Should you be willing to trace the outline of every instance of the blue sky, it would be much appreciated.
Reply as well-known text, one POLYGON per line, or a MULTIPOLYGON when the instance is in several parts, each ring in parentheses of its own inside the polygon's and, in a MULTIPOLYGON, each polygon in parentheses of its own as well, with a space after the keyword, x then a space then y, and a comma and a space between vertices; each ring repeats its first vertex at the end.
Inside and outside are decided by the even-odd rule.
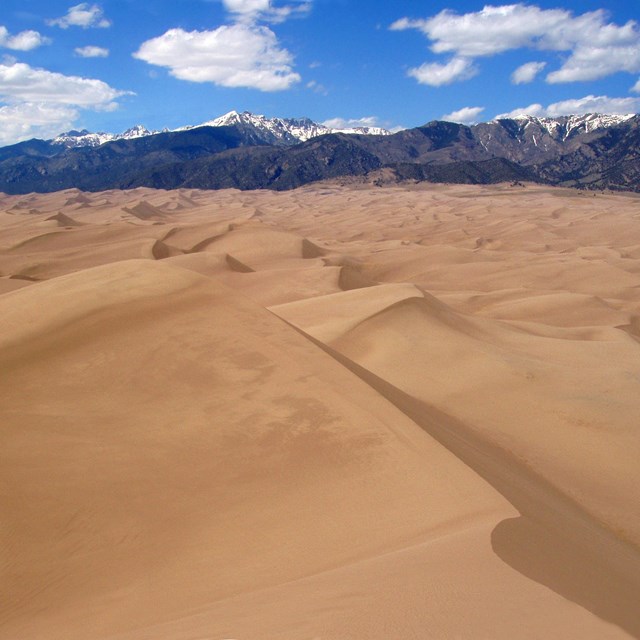
POLYGON ((591 112, 627 113, 640 111, 640 31, 637 0, 609 0, 606 6, 594 0, 512 4, 395 0, 120 0, 80 3, 56 0, 2 0, 0 7, 0 145, 34 137, 47 138, 74 127, 118 133, 137 123, 155 129, 201 123, 233 109, 283 117, 307 116, 318 122, 343 123, 351 121, 393 127, 412 127, 440 118, 470 123, 509 113, 526 112, 541 116, 591 112))

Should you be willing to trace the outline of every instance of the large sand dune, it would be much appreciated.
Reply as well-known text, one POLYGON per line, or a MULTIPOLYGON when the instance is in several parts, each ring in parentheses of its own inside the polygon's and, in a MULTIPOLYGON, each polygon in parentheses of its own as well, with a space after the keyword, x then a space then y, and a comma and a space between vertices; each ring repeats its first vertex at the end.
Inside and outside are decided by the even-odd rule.
POLYGON ((5 640, 305 640, 465 638, 640 638, 640 198, 628 195, 592 194, 538 187, 417 186, 400 188, 326 184, 285 193, 181 190, 0 196, 0 639, 5 640))

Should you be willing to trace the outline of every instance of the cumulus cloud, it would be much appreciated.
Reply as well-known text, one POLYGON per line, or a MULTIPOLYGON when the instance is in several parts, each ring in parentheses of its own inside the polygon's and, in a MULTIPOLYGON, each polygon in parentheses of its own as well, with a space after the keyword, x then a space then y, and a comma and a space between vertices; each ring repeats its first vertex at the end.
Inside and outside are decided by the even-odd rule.
POLYGON ((300 80, 300 75, 293 70, 293 55, 280 46, 275 34, 267 27, 241 23, 225 25, 213 30, 188 32, 178 28, 172 29, 160 36, 144 42, 133 56, 150 64, 167 68, 173 77, 194 82, 208 82, 227 87, 245 87, 268 91, 275 91, 287 89, 300 80))
POLYGON ((12 36, 5 27, 0 25, 0 47, 21 51, 29 51, 45 44, 51 43, 49 39, 43 36, 38 32, 31 30, 24 31, 12 36))
POLYGON ((61 105, 73 105, 86 108, 109 110, 116 108, 115 100, 129 92, 116 90, 101 80, 73 76, 69 76, 39 68, 35 68, 23 63, 16 62, 10 65, 0 64, 0 99, 11 103, 28 102, 61 105))
POLYGON ((485 6, 481 11, 460 15, 449 9, 443 10, 432 18, 414 20, 403 18, 390 25, 392 30, 418 29, 433 42, 431 49, 436 53, 454 52, 459 55, 472 57, 492 55, 508 50, 532 45, 536 36, 549 30, 568 13, 561 10, 544 11, 534 6, 515 5, 505 6, 485 6))
POLYGON ((571 50, 578 44, 593 44, 601 46, 608 46, 625 43, 636 42, 638 38, 637 24, 631 21, 621 26, 606 22, 607 13, 601 10, 574 16, 572 12, 562 9, 542 9, 534 5, 513 4, 500 6, 486 6, 480 11, 460 15, 447 9, 428 19, 411 20, 406 18, 400 19, 391 25, 391 30, 418 29, 433 42, 431 49, 437 53, 454 52, 459 55, 472 57, 492 55, 517 48, 537 48, 545 50, 571 50))
POLYGON ((270 0, 222 0, 223 4, 227 11, 239 14, 256 14, 268 11, 271 4, 270 0))
POLYGON ((551 104, 545 107, 537 102, 526 107, 515 109, 507 113, 501 114, 495 118, 510 118, 522 115, 530 115, 540 117, 556 117, 564 115, 580 115, 591 113, 622 114, 620 115, 635 113, 640 110, 640 98, 614 98, 606 96, 599 96, 589 95, 582 98, 565 100, 551 104))
POLYGON ((5 60, 0 66, 0 129, 0 141, 4 144, 9 144, 33 137, 51 137, 70 127, 78 117, 81 109, 109 111, 118 107, 116 99, 131 93, 112 88, 105 82, 95 79, 64 75, 11 60, 5 60))
POLYGON ((71 26, 77 26, 85 29, 90 28, 106 28, 111 26, 111 21, 104 17, 103 9, 98 4, 80 3, 80 4, 70 7, 66 15, 59 18, 48 20, 47 24, 65 29, 71 26))
POLYGON ((270 0, 222 0, 223 4, 227 11, 233 14, 239 20, 249 21, 262 20, 273 22, 281 22, 292 16, 305 14, 309 12, 311 8, 311 1, 304 1, 276 8, 270 0))
POLYGON ((596 46, 582 45, 576 49, 559 70, 553 71, 547 75, 547 81, 551 83, 560 83, 596 80, 621 71, 636 73, 640 71, 640 42, 627 46, 596 46))
POLYGON ((96 46, 86 46, 84 47, 79 47, 74 50, 77 55, 81 57, 87 58, 104 57, 108 57, 110 53, 108 49, 96 46))
POLYGON ((477 75, 478 71, 477 67, 467 58, 454 57, 447 64, 431 63, 425 63, 418 67, 409 69, 408 75, 415 78, 419 83, 437 87, 465 80, 477 75))
POLYGON ((70 106, 26 103, 21 104, 0 106, 0 145, 4 146, 35 137, 46 139, 50 139, 65 130, 69 130, 78 116, 78 111, 70 106))
POLYGON ((546 65, 546 62, 528 62, 517 68, 511 75, 511 80, 513 84, 524 84, 532 82, 539 73, 543 70, 546 65))
POLYGON ((441 119, 446 121, 464 124, 472 124, 478 121, 480 114, 484 111, 484 107, 465 107, 442 116, 441 119))
MULTIPOLYGON (((170 74, 178 79, 200 83, 209 82, 220 86, 234 88, 250 88, 268 92, 284 90, 301 81, 301 77, 294 69, 294 57, 288 50, 281 46, 274 32, 258 22, 282 22, 291 16, 306 14, 311 8, 312 0, 295 0, 283 6, 274 6, 273 0, 219 0, 232 18, 232 23, 210 30, 188 32, 180 28, 169 29, 162 35, 144 42, 132 56, 148 63, 168 69, 170 74)), ((306 86, 315 92, 326 95, 326 88, 312 79, 306 86)))
POLYGON ((547 81, 551 83, 598 79, 619 71, 640 72, 640 30, 635 20, 619 25, 608 21, 608 15, 603 9, 578 15, 564 9, 542 9, 534 5, 512 4, 499 6, 485 6, 481 11, 459 14, 447 9, 428 19, 401 18, 391 25, 392 30, 416 29, 425 35, 431 43, 430 49, 435 53, 452 53, 458 57, 472 58, 495 55, 510 50, 523 48, 570 53, 561 68, 547 75, 547 81))

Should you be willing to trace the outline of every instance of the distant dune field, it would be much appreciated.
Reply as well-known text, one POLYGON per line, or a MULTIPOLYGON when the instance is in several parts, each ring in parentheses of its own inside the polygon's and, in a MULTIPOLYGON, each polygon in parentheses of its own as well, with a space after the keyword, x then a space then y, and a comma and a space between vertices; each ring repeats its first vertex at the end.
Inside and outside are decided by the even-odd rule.
POLYGON ((640 197, 523 186, 375 186, 326 183, 287 192, 133 190, 0 196, 0 640, 254 640, 595 639, 640 638, 640 197))

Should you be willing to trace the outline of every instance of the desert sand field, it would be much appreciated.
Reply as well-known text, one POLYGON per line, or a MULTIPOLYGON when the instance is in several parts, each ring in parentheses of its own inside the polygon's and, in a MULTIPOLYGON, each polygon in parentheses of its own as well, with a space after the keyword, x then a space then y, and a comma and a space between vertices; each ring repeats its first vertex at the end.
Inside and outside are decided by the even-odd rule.
POLYGON ((640 196, 521 186, 365 185, 328 183, 288 192, 121 191, 0 196, 0 639, 7 640, 258 640, 593 639, 640 638, 640 196))

